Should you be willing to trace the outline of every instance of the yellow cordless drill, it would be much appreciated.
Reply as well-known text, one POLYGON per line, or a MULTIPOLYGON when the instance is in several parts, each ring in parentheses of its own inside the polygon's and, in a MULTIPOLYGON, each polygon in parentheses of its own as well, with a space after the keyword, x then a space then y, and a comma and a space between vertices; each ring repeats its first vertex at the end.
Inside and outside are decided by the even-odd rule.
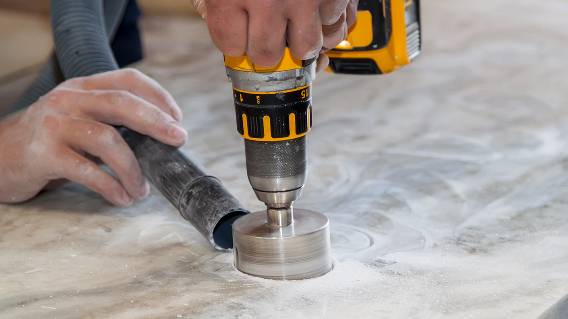
MULTIPOLYGON (((232 83, 237 129, 245 141, 246 168, 250 183, 257 196, 267 207, 266 211, 250 214, 237 220, 233 226, 233 235, 236 267, 243 272, 267 278, 282 279, 297 279, 317 276, 327 272, 332 268, 329 240, 328 220, 323 214, 302 210, 293 211, 292 205, 299 196, 306 180, 307 169, 306 148, 306 135, 312 126, 311 84, 315 73, 315 60, 302 61, 294 58, 287 48, 278 66, 267 68, 255 66, 248 57, 224 57, 227 73, 232 83)), ((421 52, 420 6, 418 0, 359 0, 357 22, 349 31, 348 38, 335 48, 327 53, 330 59, 329 70, 336 73, 359 74, 381 74, 391 72, 409 63, 421 52)))

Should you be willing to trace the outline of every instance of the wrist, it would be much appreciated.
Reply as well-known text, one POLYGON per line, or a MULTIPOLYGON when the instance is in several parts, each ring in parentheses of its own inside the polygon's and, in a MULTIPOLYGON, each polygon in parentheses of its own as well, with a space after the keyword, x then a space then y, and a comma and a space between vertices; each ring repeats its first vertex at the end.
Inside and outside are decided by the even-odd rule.
POLYGON ((18 185, 19 181, 17 176, 15 176, 24 164, 22 160, 18 158, 18 150, 13 147, 22 141, 18 142, 16 130, 20 119, 20 114, 17 113, 0 120, 0 203, 13 203, 23 201, 15 190, 18 189, 18 185))

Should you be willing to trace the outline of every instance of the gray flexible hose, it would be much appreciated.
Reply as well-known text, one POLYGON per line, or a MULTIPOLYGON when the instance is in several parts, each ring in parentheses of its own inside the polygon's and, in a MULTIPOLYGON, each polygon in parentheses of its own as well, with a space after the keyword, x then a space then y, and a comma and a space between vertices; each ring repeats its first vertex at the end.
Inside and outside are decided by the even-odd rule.
POLYGON ((63 74, 66 79, 119 69, 108 42, 103 18, 103 1, 99 0, 90 1, 64 0, 53 0, 51 4, 51 21, 57 57, 63 74))
MULTIPOLYGON (((64 81, 64 77, 60 70, 59 63, 54 52, 40 71, 36 78, 25 92, 10 109, 7 113, 11 113, 22 109, 32 104, 60 83, 64 81)), ((108 41, 111 42, 122 19, 128 0, 104 0, 104 18, 100 23, 104 23, 108 41)))

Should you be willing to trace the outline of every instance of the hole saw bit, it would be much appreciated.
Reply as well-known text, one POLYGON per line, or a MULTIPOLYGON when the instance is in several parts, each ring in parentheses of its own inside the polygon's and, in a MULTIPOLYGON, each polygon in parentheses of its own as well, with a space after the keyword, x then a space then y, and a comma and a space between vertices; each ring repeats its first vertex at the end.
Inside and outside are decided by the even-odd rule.
MULTIPOLYGON (((247 56, 235 57, 224 56, 227 74, 232 83, 237 129, 244 139, 247 175, 251 185, 258 199, 266 204, 266 210, 249 214, 239 218, 233 225, 233 239, 235 266, 239 271, 256 276, 273 279, 302 279, 320 276, 330 271, 333 267, 330 239, 329 220, 324 214, 303 209, 294 209, 293 204, 299 198, 307 176, 306 138, 312 126, 312 84, 315 74, 315 59, 302 61, 293 57, 287 47, 278 65, 268 68, 256 66, 247 56)), ((359 0, 356 24, 350 29, 347 39, 334 49, 327 53, 330 58, 329 71, 337 73, 360 74, 381 74, 391 72, 411 62, 420 52, 421 48, 419 4, 417 0, 359 0)))

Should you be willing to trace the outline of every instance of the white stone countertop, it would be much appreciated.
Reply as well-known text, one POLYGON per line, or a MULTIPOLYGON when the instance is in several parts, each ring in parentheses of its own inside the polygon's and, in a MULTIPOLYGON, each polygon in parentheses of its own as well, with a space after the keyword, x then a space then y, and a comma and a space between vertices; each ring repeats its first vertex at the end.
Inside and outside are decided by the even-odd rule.
MULTIPOLYGON (((207 243, 158 192, 128 209, 111 207, 98 196, 72 184, 42 195, 26 204, 0 206, 0 318, 436 318, 538 318, 568 293, 568 2, 564 0, 435 0, 423 1, 424 53, 413 65, 387 77, 321 75, 314 84, 314 128, 309 138, 310 176, 299 207, 322 211, 330 217, 335 269, 323 277, 306 281, 280 282, 253 278, 239 273, 232 267, 232 254, 213 251, 207 243)), ((144 26, 155 46, 162 45, 139 67, 165 85, 182 105, 190 138, 183 149, 223 182, 247 207, 260 209, 245 175, 243 143, 236 132, 230 84, 226 80, 221 57, 210 44, 205 27, 199 20, 165 24, 149 21, 144 26)), ((568 318, 568 299, 542 318, 568 318)))

